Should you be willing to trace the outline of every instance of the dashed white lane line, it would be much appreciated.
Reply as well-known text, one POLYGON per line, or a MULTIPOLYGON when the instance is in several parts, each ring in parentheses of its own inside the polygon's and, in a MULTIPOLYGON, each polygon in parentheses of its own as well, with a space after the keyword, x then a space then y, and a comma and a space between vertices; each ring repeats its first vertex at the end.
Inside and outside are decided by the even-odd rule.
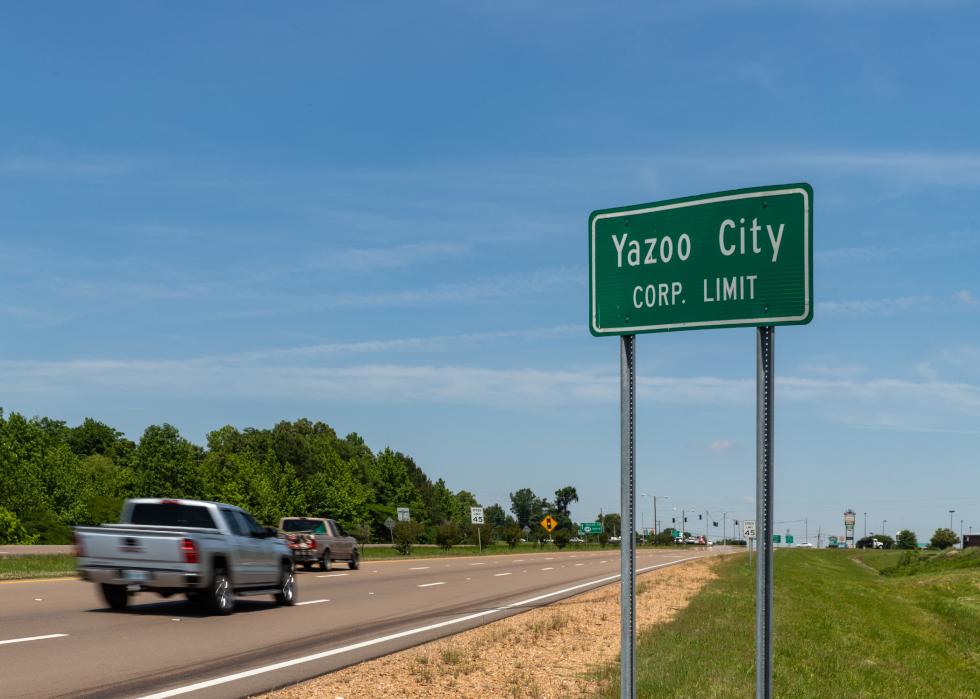
POLYGON ((586 564, 582 563, 576 563, 575 566, 583 566, 586 564))
POLYGON ((294 606, 299 606, 315 604, 329 602, 329 599, 318 599, 314 600, 299 602, 294 606))
POLYGON ((436 582, 423 584, 419 584, 418 587, 423 588, 442 585, 446 584, 445 582, 441 581, 440 582, 436 582))
POLYGON ((477 562, 469 564, 472 566, 477 566, 484 565, 487 563, 483 562, 477 562))
POLYGON ((554 568, 552 567, 544 567, 546 568, 542 568, 541 571, 547 571, 554 570, 554 568))
POLYGON ((315 576, 318 578, 327 578, 347 576, 350 574, 348 573, 334 573, 330 574, 324 574, 315 576))
POLYGON ((422 566, 420 567, 413 567, 408 570, 426 570, 430 568, 430 566, 422 566))
POLYGON ((511 573, 509 572, 502 572, 504 573, 500 573, 494 574, 494 577, 498 577, 511 575, 511 573))
MULTIPOLYGON (((142 699, 166 699, 177 696, 298 665, 307 663, 392 641, 467 622, 476 619, 485 619, 489 616, 558 596, 617 580, 620 576, 616 574, 547 593, 499 607, 484 610, 427 625, 382 636, 292 659, 178 687, 142 697, 142 699)), ((677 561, 637 568, 636 574, 659 568, 675 565, 682 561, 677 561)))
POLYGON ((52 634, 4 640, 0 640, 0 645, 7 644, 11 644, 25 642, 55 638, 64 637, 68 636, 68 634, 59 633, 55 634, 52 634))

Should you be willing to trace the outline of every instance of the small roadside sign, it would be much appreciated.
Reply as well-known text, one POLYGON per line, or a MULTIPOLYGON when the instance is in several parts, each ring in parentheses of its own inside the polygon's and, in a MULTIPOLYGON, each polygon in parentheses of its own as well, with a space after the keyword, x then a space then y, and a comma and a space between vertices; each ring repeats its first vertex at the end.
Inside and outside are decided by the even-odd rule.
POLYGON ((482 507, 471 507, 471 524, 484 525, 484 511, 482 507))
POLYGON ((602 530, 602 525, 598 522, 585 522, 579 524, 578 528, 579 534, 583 535, 592 534, 600 534, 602 530))
POLYGON ((558 525, 558 523, 556 519, 550 515, 546 515, 540 522, 541 526, 550 534, 558 525))
POLYGON ((772 538, 774 544, 775 543, 781 543, 782 539, 781 535, 777 534, 774 534, 772 538))
POLYGON ((794 536, 792 535, 786 535, 786 543, 789 544, 794 544, 794 536))
POLYGON ((756 539, 756 522, 753 520, 743 520, 742 525, 742 534, 743 538, 748 539, 756 539))
POLYGON ((522 533, 523 532, 525 536, 529 534, 531 530, 529 526, 525 525, 522 529, 522 533))
POLYGON ((396 522, 391 518, 389 517, 384 521, 384 525, 390 530, 395 526, 396 522))
POLYGON ((406 507, 398 507, 397 510, 397 517, 398 521, 405 522, 410 521, 410 509, 406 507))

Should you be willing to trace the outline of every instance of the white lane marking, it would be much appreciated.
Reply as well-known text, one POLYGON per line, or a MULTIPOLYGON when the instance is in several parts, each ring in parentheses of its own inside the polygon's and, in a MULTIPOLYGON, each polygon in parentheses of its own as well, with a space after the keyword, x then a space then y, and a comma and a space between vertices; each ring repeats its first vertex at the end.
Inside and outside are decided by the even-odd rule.
MULTIPOLYGON (((585 588, 615 581, 621 576, 616 574, 547 593, 499 607, 493 608, 416 628, 410 629, 344 646, 232 674, 211 679, 145 696, 139 699, 167 699, 173 697, 302 664, 389 642, 398 639, 421 634, 434 630, 463 623, 572 592, 585 588)), ((640 573, 659 568, 676 565, 681 562, 698 558, 693 556, 679 561, 674 561, 640 568, 635 572, 640 573)))
POLYGON ((549 561, 555 559, 552 557, 547 557, 543 560, 549 561))
POLYGON ((52 634, 4 640, 0 640, 0 645, 17 643, 63 637, 69 636, 68 634, 60 633, 52 634))
POLYGON ((422 566, 420 567, 413 567, 408 570, 426 570, 430 568, 430 566, 422 566))
POLYGON ((329 602, 329 599, 318 599, 316 600, 312 600, 300 602, 296 603, 295 607, 296 606, 310 605, 313 604, 329 602))
POLYGON ((472 566, 485 565, 485 562, 477 562, 469 564, 472 566))
POLYGON ((552 567, 546 567, 541 569, 543 571, 555 570, 554 569, 553 567, 552 567))
POLYGON ((440 582, 436 582, 418 585, 418 587, 422 588, 436 586, 443 585, 447 583, 441 581, 440 582))
POLYGON ((333 574, 328 574, 318 575, 315 577, 320 578, 329 578, 336 577, 347 576, 350 574, 348 573, 331 573, 333 574))
POLYGON ((43 601, 43 598, 34 598, 34 601, 39 601, 37 602, 43 601))
POLYGON ((524 559, 518 559, 513 562, 524 562, 524 559))
POLYGON ((504 573, 500 573, 494 574, 494 577, 498 577, 511 575, 511 573, 509 572, 502 572, 504 573))
POLYGON ((582 563, 576 563, 575 566, 583 566, 586 564, 582 563))

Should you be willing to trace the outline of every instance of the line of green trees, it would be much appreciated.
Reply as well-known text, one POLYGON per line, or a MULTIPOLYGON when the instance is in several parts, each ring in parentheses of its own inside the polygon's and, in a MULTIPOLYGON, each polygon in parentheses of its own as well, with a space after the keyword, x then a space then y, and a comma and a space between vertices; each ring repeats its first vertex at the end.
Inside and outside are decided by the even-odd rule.
MULTIPOLYGON (((266 524, 275 525, 283 515, 329 515, 362 541, 387 541, 395 534, 385 526, 399 507, 410 507, 413 523, 399 530, 405 542, 450 545, 477 540, 477 530, 470 522, 470 507, 481 505, 469 490, 451 491, 442 479, 432 482, 411 457, 387 447, 375 454, 355 432, 341 437, 325 423, 306 420, 280 422, 270 429, 223 427, 208 434, 206 447, 194 445, 169 424, 148 426, 137 443, 128 439, 119 431, 90 417, 75 427, 44 417, 27 418, 15 412, 6 417, 0 408, 0 543, 69 543, 72 526, 116 521, 125 497, 168 497, 216 500, 241 506, 266 524)), ((579 498, 573 486, 556 490, 554 503, 537 497, 527 488, 511 494, 511 516, 498 503, 485 508, 479 536, 484 545, 500 538, 514 544, 524 537, 524 525, 543 533, 537 522, 547 513, 559 520, 559 533, 567 540, 574 528, 567 508, 579 498)))

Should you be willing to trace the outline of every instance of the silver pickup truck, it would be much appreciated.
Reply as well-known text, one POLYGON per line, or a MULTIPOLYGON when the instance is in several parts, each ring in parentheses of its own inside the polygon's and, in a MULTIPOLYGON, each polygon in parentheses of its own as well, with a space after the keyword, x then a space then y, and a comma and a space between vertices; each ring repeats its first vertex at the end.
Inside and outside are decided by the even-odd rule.
POLYGON ((212 613, 229 614, 234 610, 235 595, 273 594, 280 605, 293 605, 297 600, 292 554, 274 529, 261 527, 251 515, 235 506, 205 501, 165 499, 130 499, 124 505, 120 523, 89 527, 76 527, 74 531, 78 572, 81 578, 98 584, 106 601, 113 610, 125 609, 130 595, 139 591, 153 591, 165 597, 182 594, 212 613))

